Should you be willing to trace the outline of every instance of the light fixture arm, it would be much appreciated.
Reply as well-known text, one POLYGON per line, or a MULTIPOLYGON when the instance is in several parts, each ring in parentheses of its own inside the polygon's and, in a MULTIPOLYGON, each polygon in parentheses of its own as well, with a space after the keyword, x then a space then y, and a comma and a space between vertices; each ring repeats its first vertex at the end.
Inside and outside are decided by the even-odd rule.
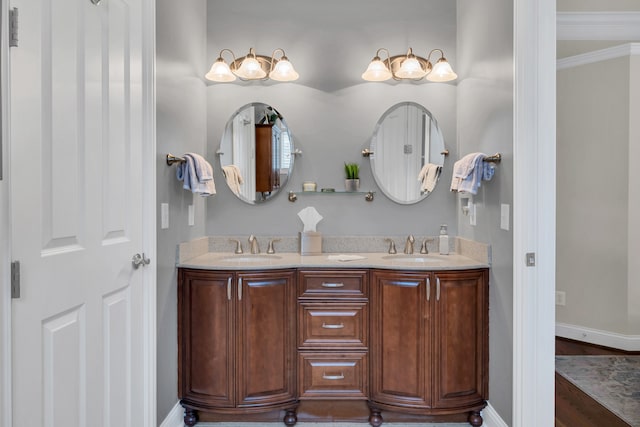
POLYGON ((440 52, 440 59, 444 58, 444 53, 441 49, 437 48, 435 48, 430 51, 427 58, 427 61, 431 63, 431 55, 435 52, 437 51, 440 52))
POLYGON ((229 49, 225 48, 220 51, 218 59, 220 59, 224 60, 223 55, 223 54, 225 51, 230 53, 232 55, 233 59, 233 63, 235 63, 237 60, 233 51, 229 49))

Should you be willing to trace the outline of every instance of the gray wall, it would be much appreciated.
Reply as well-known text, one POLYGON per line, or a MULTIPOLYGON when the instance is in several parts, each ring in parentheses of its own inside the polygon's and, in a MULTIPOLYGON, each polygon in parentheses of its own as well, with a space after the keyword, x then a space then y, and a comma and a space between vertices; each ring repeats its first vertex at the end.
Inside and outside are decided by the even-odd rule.
POLYGON ((207 233, 211 235, 245 234, 270 235, 296 235, 302 228, 296 213, 307 206, 314 206, 324 218, 317 229, 326 235, 436 235, 441 223, 450 223, 451 233, 456 234, 454 204, 456 199, 448 190, 452 162, 456 159, 456 89, 455 84, 409 84, 368 83, 359 78, 379 47, 388 47, 392 55, 404 53, 410 45, 417 54, 426 55, 431 48, 441 47, 455 67, 455 5, 432 0, 405 0, 394 2, 375 0, 305 2, 269 1, 269 7, 278 10, 277 14, 266 14, 261 1, 210 3, 208 14, 208 59, 213 62, 222 48, 231 48, 237 56, 244 55, 252 45, 259 54, 270 55, 273 49, 281 46, 302 77, 296 82, 284 84, 257 83, 235 84, 211 84, 208 88, 208 153, 216 153, 227 121, 235 111, 245 104, 256 101, 273 105, 285 118, 293 134, 294 142, 304 153, 296 159, 294 172, 288 184, 277 197, 262 205, 252 206, 239 201, 226 187, 218 166, 216 173, 218 195, 208 201, 207 233), (384 197, 378 190, 374 203, 367 203, 362 196, 329 195, 299 196, 297 203, 288 202, 286 193, 291 190, 299 191, 304 180, 316 181, 319 187, 344 188, 343 162, 352 160, 361 164, 361 190, 377 190, 368 160, 359 154, 369 143, 377 121, 388 108, 401 101, 414 101, 424 106, 433 113, 443 130, 445 141, 452 153, 445 165, 441 183, 427 200, 413 206, 401 206, 384 197))
POLYGON ((636 335, 640 327, 637 316, 637 306, 638 284, 633 247, 638 235, 637 207, 639 202, 632 171, 636 166, 633 162, 634 142, 639 140, 631 136, 637 114, 635 98, 638 94, 638 68, 632 68, 632 60, 639 58, 627 56, 558 70, 557 99, 558 130, 557 139, 558 180, 557 185, 557 290, 566 292, 566 306, 557 306, 557 322, 626 335, 636 335), (608 80, 601 84, 593 84, 606 74, 608 80), (583 267, 597 264, 597 269, 583 267))
POLYGON ((318 228, 326 235, 436 235, 441 223, 449 223, 450 233, 493 244, 494 261, 491 288, 491 364, 490 401, 507 423, 511 420, 512 297, 511 292, 511 232, 499 231, 499 203, 511 203, 512 63, 512 5, 505 0, 492 0, 491 7, 466 0, 456 3, 437 0, 368 0, 308 2, 243 2, 158 0, 158 202, 171 204, 170 230, 158 230, 158 420, 163 420, 177 400, 175 246, 179 242, 206 235, 294 235, 302 228, 296 213, 306 206, 315 206, 324 217, 318 228), (446 161, 441 182, 429 199, 406 207, 391 202, 377 189, 367 160, 359 154, 368 144, 378 119, 391 106, 402 101, 415 101, 430 110, 441 125, 450 156, 446 161), (304 151, 286 188, 270 202, 253 207, 238 200, 226 187, 215 156, 226 121, 240 106, 257 101, 273 105, 283 114, 293 134, 295 145, 304 151), (442 48, 461 78, 452 84, 365 83, 359 78, 378 47, 386 47, 394 54, 404 53, 409 46, 423 56, 432 48, 442 48), (241 57, 251 46, 263 55, 281 46, 302 77, 297 82, 284 84, 260 83, 204 84, 201 78, 222 48, 231 48, 241 57), (466 226, 456 207, 456 195, 449 191, 452 163, 466 153, 480 150, 490 153, 501 151, 505 157, 494 180, 484 186, 478 199, 478 227, 466 226), (202 152, 214 166, 218 194, 204 201, 181 189, 174 176, 175 170, 164 165, 165 152, 180 154, 186 151, 202 152), (296 203, 289 203, 286 192, 300 189, 302 181, 313 180, 321 187, 343 188, 343 161, 358 161, 362 164, 361 189, 378 191, 374 202, 368 204, 362 196, 334 195, 300 196, 296 203), (187 205, 196 203, 196 227, 186 227, 187 205))
POLYGON ((492 181, 482 185, 474 201, 477 205, 477 226, 470 226, 468 217, 457 212, 459 236, 491 244, 493 261, 490 282, 490 368, 489 401, 509 426, 512 418, 513 276, 513 232, 500 229, 500 204, 508 204, 513 210, 513 43, 513 2, 509 0, 492 0, 481 2, 473 0, 458 0, 458 67, 459 71, 457 124, 458 132, 458 151, 462 154, 478 151, 490 154, 501 151, 503 158, 492 181))
MULTIPOLYGON (((202 75, 205 67, 206 0, 191 0, 187 2, 179 2, 172 0, 158 0, 156 4, 157 28, 157 64, 157 199, 159 216, 161 203, 169 203, 169 229, 158 229, 157 238, 157 317, 157 383, 158 421, 163 420, 177 401, 177 302, 175 258, 177 244, 204 235, 205 200, 182 189, 175 176, 175 166, 169 168, 165 162, 166 152, 178 155, 191 151, 205 154, 206 140, 206 94, 202 75), (187 208, 192 203, 195 208, 195 226, 187 226, 187 208)), ((160 228, 160 216, 156 221, 160 228)))

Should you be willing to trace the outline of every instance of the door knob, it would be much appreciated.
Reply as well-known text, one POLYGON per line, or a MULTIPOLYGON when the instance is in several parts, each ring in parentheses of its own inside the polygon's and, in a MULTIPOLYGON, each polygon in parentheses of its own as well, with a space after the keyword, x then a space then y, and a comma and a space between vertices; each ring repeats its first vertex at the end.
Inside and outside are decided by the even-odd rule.
POLYGON ((137 269, 141 266, 146 266, 146 265, 150 264, 150 259, 146 257, 144 253, 140 254, 139 252, 132 257, 132 264, 134 268, 135 269, 137 269))

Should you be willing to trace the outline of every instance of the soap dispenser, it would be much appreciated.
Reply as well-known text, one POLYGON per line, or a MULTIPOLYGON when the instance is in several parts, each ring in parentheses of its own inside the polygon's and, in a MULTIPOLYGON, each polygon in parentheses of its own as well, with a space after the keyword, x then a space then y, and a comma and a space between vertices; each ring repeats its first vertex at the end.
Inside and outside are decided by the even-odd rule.
POLYGON ((449 237, 447 233, 447 225, 443 223, 440 227, 439 246, 439 251, 441 255, 448 255, 449 253, 449 237))

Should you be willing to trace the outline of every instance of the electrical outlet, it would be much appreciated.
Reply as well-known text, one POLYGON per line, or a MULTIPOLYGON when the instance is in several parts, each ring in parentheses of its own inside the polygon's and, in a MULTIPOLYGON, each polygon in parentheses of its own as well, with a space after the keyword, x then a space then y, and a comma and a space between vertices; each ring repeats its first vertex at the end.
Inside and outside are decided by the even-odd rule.
POLYGON ((555 296, 556 305, 559 306, 566 306, 566 292, 562 291, 556 291, 555 296))

